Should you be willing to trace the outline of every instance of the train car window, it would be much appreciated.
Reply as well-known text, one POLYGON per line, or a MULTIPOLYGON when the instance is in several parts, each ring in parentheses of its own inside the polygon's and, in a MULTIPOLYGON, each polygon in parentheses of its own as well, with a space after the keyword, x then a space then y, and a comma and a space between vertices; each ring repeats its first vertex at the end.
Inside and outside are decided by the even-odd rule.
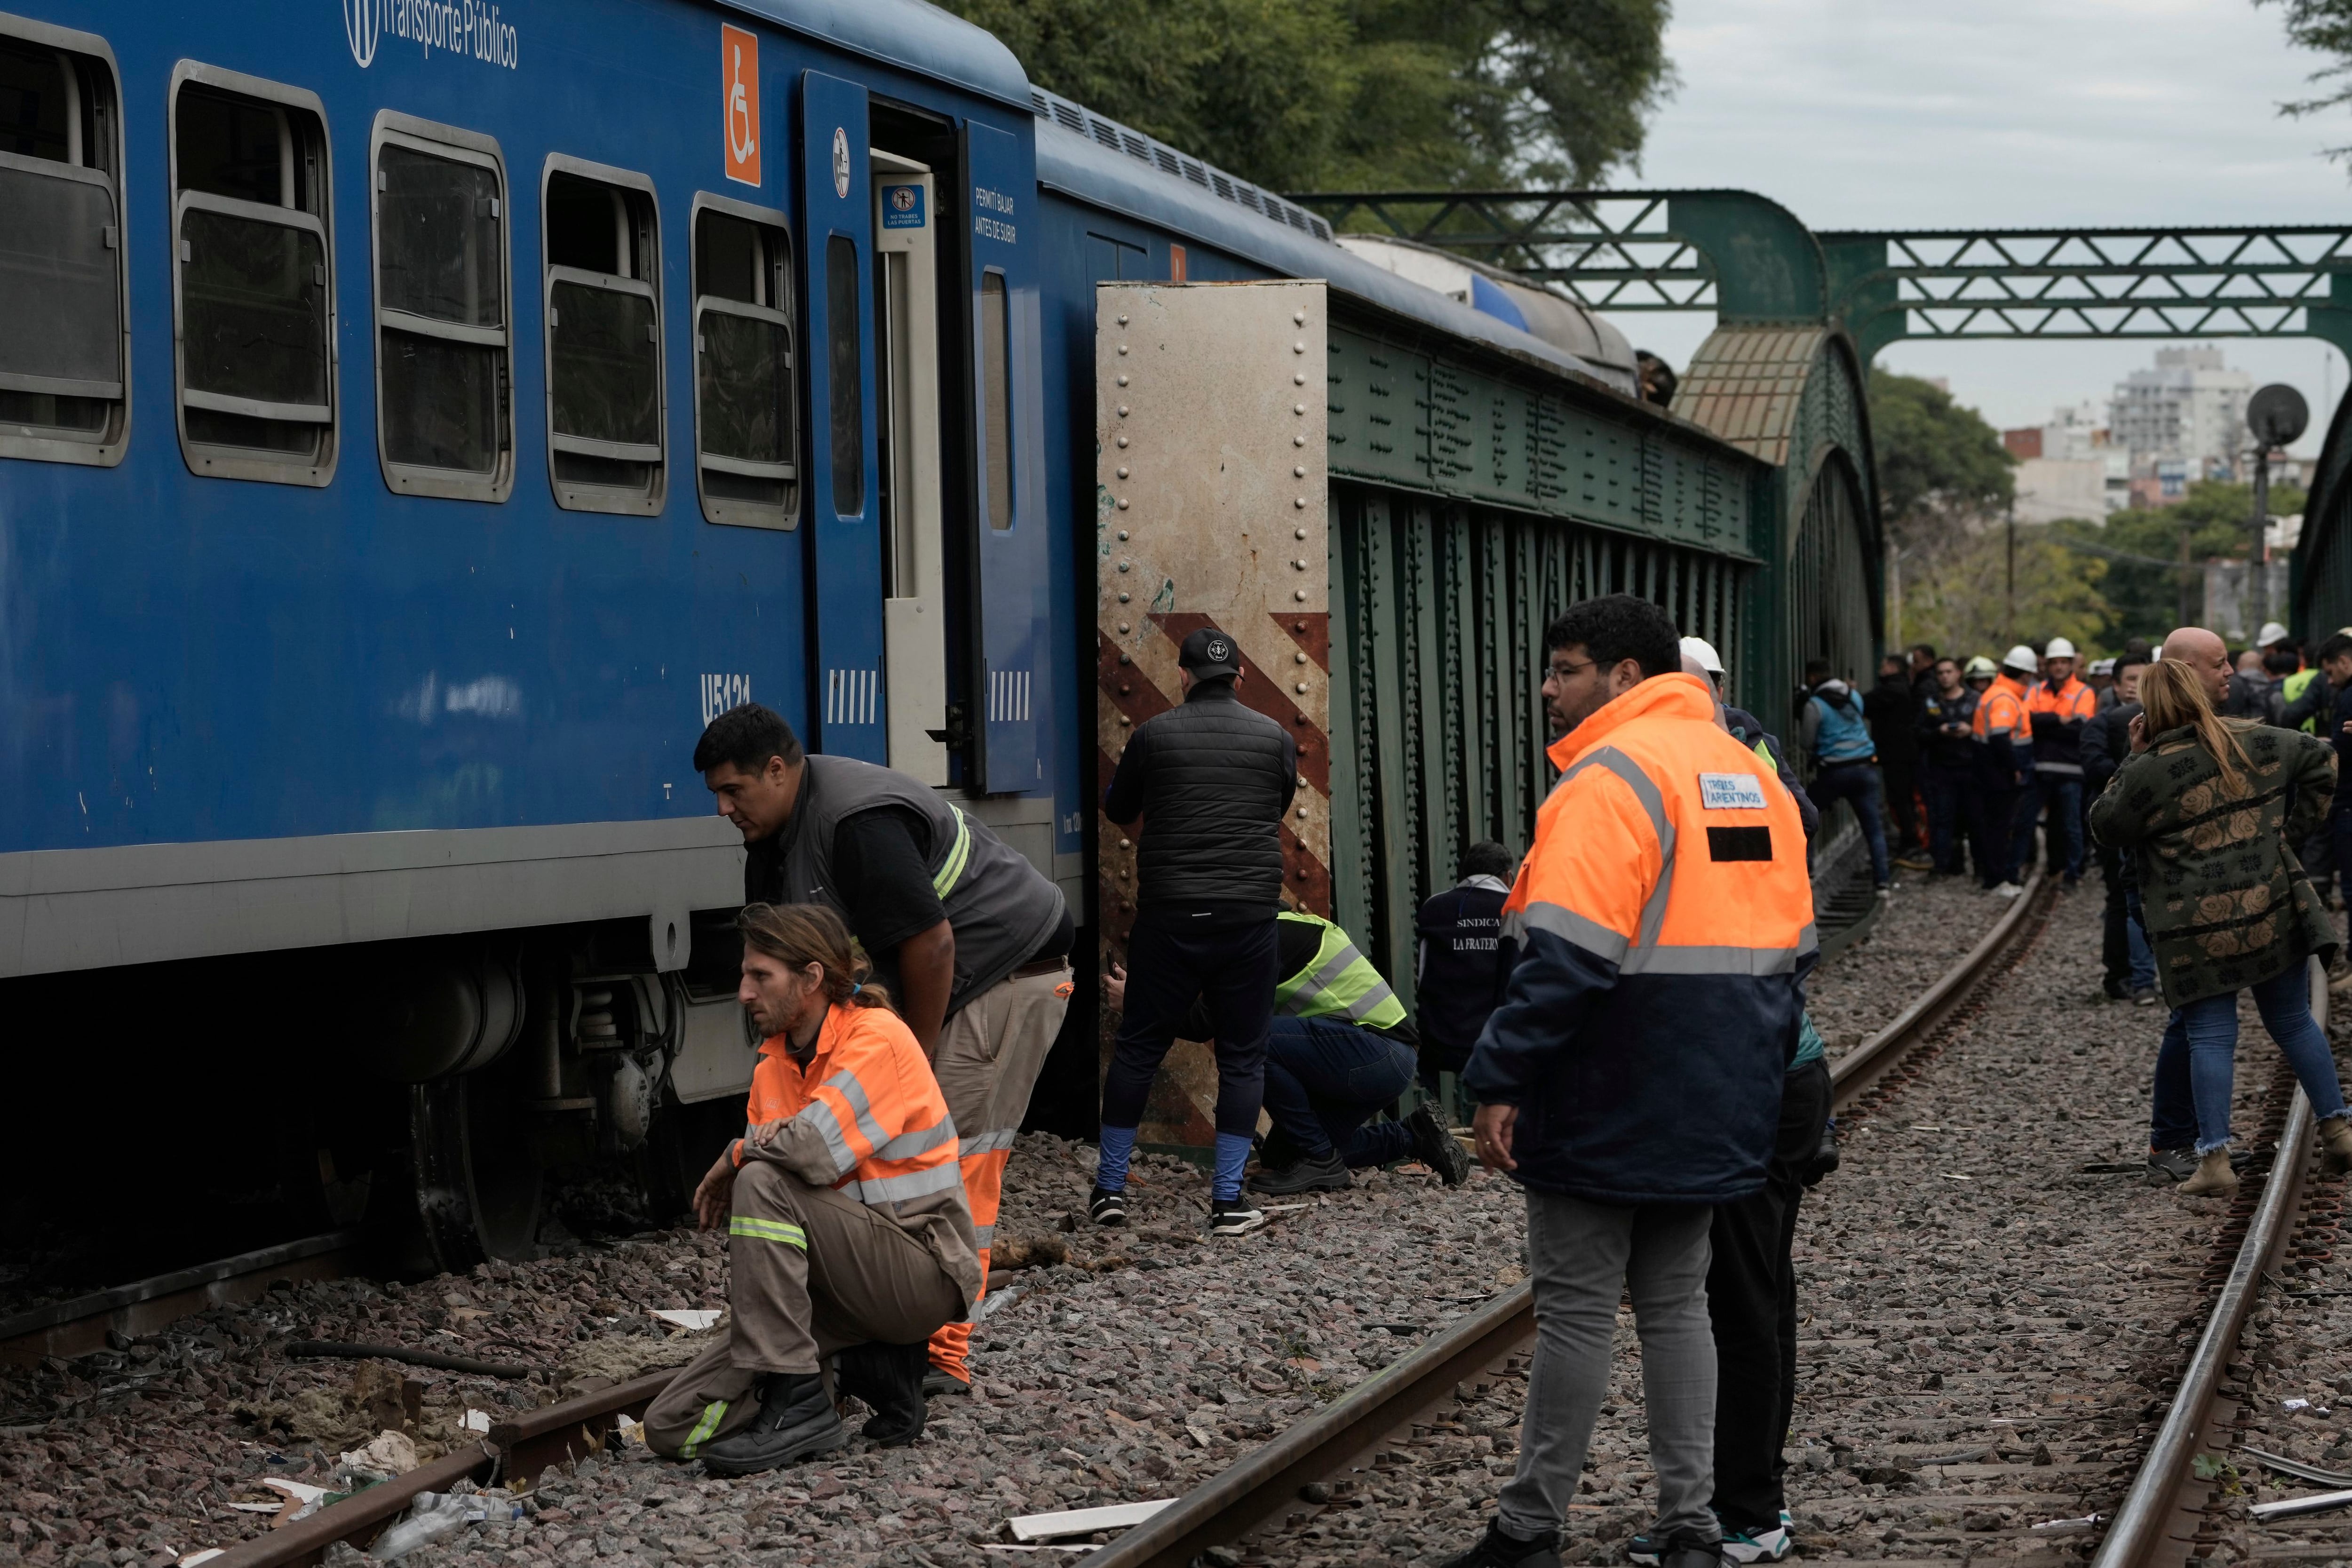
POLYGON ((834 510, 838 516, 851 517, 864 510, 864 482, 862 405, 862 352, 859 319, 859 267, 856 243, 839 235, 828 237, 826 253, 829 411, 834 510))
POLYGON ((107 46, 88 35, 0 16, 0 211, 8 216, 0 232, 0 456, 110 466, 121 458, 128 429, 126 313, 119 176, 121 162, 117 77, 107 46))
POLYGON ((551 478, 558 504, 569 510, 651 515, 660 512, 666 491, 657 210, 651 184, 642 175, 558 156, 548 162, 542 199, 551 478))
POLYGON ((201 475, 315 485, 330 482, 337 450, 329 153, 322 108, 315 94, 184 61, 175 70, 171 99, 174 301, 179 330, 177 404, 183 450, 192 470, 201 475))
POLYGON ((1009 328, 1005 279, 1002 273, 988 271, 982 275, 981 310, 982 405, 982 454, 988 519, 991 528, 1003 531, 1013 527, 1012 454, 1009 328))
POLYGON ((693 223, 698 490, 704 515, 710 522, 788 529, 796 525, 798 501, 790 243, 782 214, 714 196, 698 196, 693 223))
POLYGON ((386 483, 397 492, 497 501, 509 494, 512 479, 511 350, 508 300, 509 252, 505 170, 495 142, 484 136, 384 111, 377 120, 373 157, 379 449, 386 483))

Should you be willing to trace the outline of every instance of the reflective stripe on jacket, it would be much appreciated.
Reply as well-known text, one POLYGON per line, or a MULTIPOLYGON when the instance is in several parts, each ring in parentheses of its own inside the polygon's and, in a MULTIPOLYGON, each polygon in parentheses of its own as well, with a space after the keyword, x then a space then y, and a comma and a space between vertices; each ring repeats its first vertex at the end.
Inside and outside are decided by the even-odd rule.
POLYGON ((2026 695, 2024 706, 2034 745, 2036 772, 2081 777, 2081 736, 2096 710, 2095 692, 2072 675, 2055 689, 2045 680, 2036 682, 2026 695))
MULTIPOLYGON (((1989 748, 1989 760, 1997 765, 2004 761, 1998 754, 2004 747, 2011 752, 2005 763, 2009 770, 2022 771, 2032 766, 2030 723, 2026 715, 2024 686, 2005 671, 1980 696, 1971 720, 1972 736, 1977 744, 1989 748)), ((1999 787, 2013 787, 2013 779, 2003 777, 1999 787)))
POLYGON ((1516 1106, 1515 1178, 1532 1187, 1610 1204, 1729 1202, 1759 1191, 1774 1145, 1783 1078, 1798 1045, 1802 979, 1817 953, 1803 835, 1793 797, 1768 785, 1754 752, 1715 725, 1713 700, 1697 678, 1674 673, 1650 679, 1604 707, 1550 749, 1563 776, 1538 810, 1535 841, 1505 908, 1505 934, 1518 938, 1522 956, 1462 1077, 1479 1101, 1516 1106))
POLYGON ((1023 856, 932 788, 900 772, 846 758, 811 753, 802 795, 782 834, 780 868, 773 888, 757 888, 747 865, 747 901, 823 902, 849 921, 851 912, 836 883, 831 858, 842 822, 862 812, 897 806, 913 814, 928 830, 918 845, 954 937, 954 981, 948 1011, 952 1014, 1025 963, 1057 928, 1066 909, 1061 891, 1023 856))
POLYGON ((935 1076, 907 1025, 891 1010, 835 1005, 830 1009, 806 1062, 795 1060, 782 1035, 762 1042, 748 1101, 746 1138, 735 1144, 735 1163, 752 1158, 776 1160, 813 1184, 833 1187, 877 1209, 923 1242, 972 1300, 980 1292, 981 1270, 959 1163, 960 1142, 935 1076), (769 1124, 780 1124, 764 1147, 751 1141, 750 1134, 769 1124))
POLYGON ((1277 1013, 1304 1019, 1335 1016, 1351 1024, 1382 1029, 1392 1028, 1404 1021, 1407 1013, 1391 987, 1339 926, 1310 912, 1283 911, 1278 918, 1284 921, 1319 928, 1319 942, 1311 962, 1278 983, 1274 1002, 1277 1013))

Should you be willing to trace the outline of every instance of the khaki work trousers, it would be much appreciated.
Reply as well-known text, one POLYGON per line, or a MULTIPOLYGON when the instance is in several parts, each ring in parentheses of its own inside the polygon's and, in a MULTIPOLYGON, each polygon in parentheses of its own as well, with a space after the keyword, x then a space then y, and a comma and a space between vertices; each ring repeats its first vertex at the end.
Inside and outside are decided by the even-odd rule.
POLYGON ((774 1163, 753 1159, 746 1162, 734 1184, 730 1274, 730 1321, 709 1349, 677 1377, 646 1413, 646 1444, 657 1453, 690 1460, 708 1444, 747 1426, 758 1414, 752 1382, 763 1373, 816 1373, 822 1359, 846 1346, 869 1342, 915 1344, 965 1310, 961 1289, 927 1248, 882 1212, 831 1188, 814 1186, 774 1163))
MULTIPOLYGON (((1003 1172, 1043 1065, 1060 1030, 1074 986, 1066 962, 1052 972, 1008 977, 976 997, 944 1024, 933 1068, 959 1135, 961 1169, 982 1270, 982 1296, 992 1234, 1001 1202, 1003 1172)), ((968 1383, 969 1320, 948 1323, 930 1338, 931 1364, 968 1383)))

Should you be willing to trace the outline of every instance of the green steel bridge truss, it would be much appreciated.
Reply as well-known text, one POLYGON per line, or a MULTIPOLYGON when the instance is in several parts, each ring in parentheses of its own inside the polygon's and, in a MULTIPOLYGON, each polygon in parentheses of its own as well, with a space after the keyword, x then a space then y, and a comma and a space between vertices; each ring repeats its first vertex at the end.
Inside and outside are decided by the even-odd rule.
POLYGON ((1853 336, 1864 361, 1899 339, 2320 337, 2352 354, 2352 225, 2307 225, 1855 231, 1811 231, 1780 205, 1748 192, 1699 190, 1632 193, 1571 191, 1310 195, 1293 198, 1342 231, 1390 235, 1440 247, 1568 289, 1590 307, 1605 311, 1716 311, 1722 320, 1837 321, 1853 336))

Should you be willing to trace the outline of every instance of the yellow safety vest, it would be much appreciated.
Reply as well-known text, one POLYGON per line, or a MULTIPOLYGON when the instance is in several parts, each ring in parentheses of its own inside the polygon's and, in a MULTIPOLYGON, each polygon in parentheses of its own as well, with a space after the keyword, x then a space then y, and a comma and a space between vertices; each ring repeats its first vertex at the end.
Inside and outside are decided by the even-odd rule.
MULTIPOLYGON (((2284 683, 2283 693, 2287 703, 2291 704, 2301 698, 2319 673, 2317 669, 2303 669, 2288 676, 2284 683)), ((2316 735, 2320 731, 2316 718, 2303 721, 2299 728, 2305 732, 2316 735)))
POLYGON ((1301 1018, 1337 1016, 1354 1025, 1390 1029, 1405 1021, 1405 1010, 1385 980, 1339 925, 1308 912, 1282 911, 1277 919, 1319 928, 1319 945, 1309 963, 1277 984, 1275 1001, 1277 1013, 1301 1018))

